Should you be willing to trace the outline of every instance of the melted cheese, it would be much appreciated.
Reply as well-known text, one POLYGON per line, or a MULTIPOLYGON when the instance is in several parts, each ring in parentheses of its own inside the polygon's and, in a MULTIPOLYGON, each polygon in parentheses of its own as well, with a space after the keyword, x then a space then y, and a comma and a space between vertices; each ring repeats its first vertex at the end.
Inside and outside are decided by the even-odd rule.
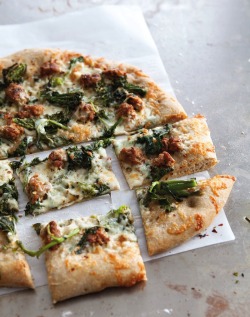
MULTIPOLYGON (((65 221, 59 222, 57 227, 60 231, 60 235, 63 236, 69 235, 74 229, 79 229, 79 233, 75 235, 70 238, 65 240, 61 246, 61 253, 63 257, 70 253, 73 255, 75 254, 76 247, 80 240, 85 230, 96 226, 100 226, 108 229, 107 234, 109 241, 101 246, 105 251, 110 252, 120 252, 120 249, 127 246, 128 247, 136 243, 137 245, 137 238, 134 232, 134 227, 132 223, 128 223, 127 219, 127 215, 123 221, 118 221, 118 217, 112 216, 111 218, 109 213, 106 215, 94 215, 87 217, 80 218, 67 220, 65 221)), ((86 247, 83 250, 83 254, 97 252, 99 245, 87 243, 86 247)), ((127 206, 126 212, 131 216, 131 211, 127 206)), ((42 230, 46 229, 46 224, 42 224, 42 230)))
POLYGON ((89 186, 96 184, 98 180, 102 184, 109 186, 110 190, 114 190, 119 189, 119 185, 111 169, 111 164, 110 160, 107 156, 105 149, 99 148, 98 150, 93 152, 92 162, 92 166, 90 170, 82 168, 68 171, 66 168, 59 169, 51 168, 47 160, 34 166, 21 169, 18 173, 25 190, 27 190, 26 186, 31 178, 37 173, 39 176, 39 180, 43 183, 49 184, 50 189, 41 204, 41 208, 37 209, 37 213, 42 213, 51 209, 58 208, 58 209, 92 197, 83 189, 82 184, 89 186))
POLYGON ((4 184, 5 183, 9 183, 7 182, 13 178, 13 172, 11 168, 8 160, 4 160, 0 162, 0 186, 4 184))

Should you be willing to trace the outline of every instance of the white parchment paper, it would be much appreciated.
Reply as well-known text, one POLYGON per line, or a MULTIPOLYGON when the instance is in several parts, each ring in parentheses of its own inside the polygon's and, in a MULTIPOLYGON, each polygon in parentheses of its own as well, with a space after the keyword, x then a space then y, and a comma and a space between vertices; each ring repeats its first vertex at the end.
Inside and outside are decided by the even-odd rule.
MULTIPOLYGON (((1 39, 0 56, 3 57, 7 55, 26 48, 55 48, 75 50, 84 54, 88 54, 135 65, 151 76, 162 88, 174 94, 156 47, 139 8, 132 6, 104 6, 88 9, 83 11, 45 20, 17 25, 8 25, 0 26, 0 35, 1 39)), ((56 211, 53 211, 35 218, 20 217, 17 227, 20 239, 28 249, 36 249, 40 248, 40 241, 31 226, 37 222, 48 222, 53 219, 58 220, 109 212, 112 207, 118 207, 122 204, 128 204, 132 209, 135 219, 135 225, 143 259, 147 261, 157 258, 202 247, 209 245, 233 240, 234 236, 228 223, 224 210, 220 212, 211 227, 207 229, 204 238, 196 237, 181 246, 170 251, 153 257, 148 257, 142 223, 134 191, 130 191, 113 151, 110 147, 107 152, 112 158, 112 166, 121 186, 121 190, 105 196, 56 211), (215 226, 217 233, 212 232, 215 226)), ((47 280, 43 255, 39 259, 27 257, 35 282, 36 287, 47 284, 47 280)), ((21 216, 28 199, 22 191, 21 184, 17 181, 20 193, 19 202, 21 216)), ((45 157, 49 152, 30 155, 26 158, 29 160, 36 156, 45 157)), ((208 172, 197 174, 198 178, 209 177, 208 172)), ((0 295, 17 289, 0 289, 0 295)))

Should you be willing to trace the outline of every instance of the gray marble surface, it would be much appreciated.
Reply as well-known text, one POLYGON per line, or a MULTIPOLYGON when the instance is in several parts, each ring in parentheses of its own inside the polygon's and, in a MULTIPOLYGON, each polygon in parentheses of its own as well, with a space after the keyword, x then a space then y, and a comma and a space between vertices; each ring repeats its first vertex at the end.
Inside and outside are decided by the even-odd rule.
POLYGON ((210 174, 227 173, 237 176, 237 181, 225 209, 227 216, 236 238, 233 242, 212 246, 146 263, 148 279, 147 285, 139 285, 129 289, 111 289, 99 294, 76 298, 52 307, 47 287, 36 288, 36 297, 32 291, 25 291, 0 297, 0 317, 95 316, 167 316, 246 317, 250 315, 250 224, 245 220, 245 216, 250 217, 250 191, 249 187, 250 173, 249 153, 250 147, 250 0, 209 0, 132 1, 70 0, 64 1, 0 0, 0 24, 20 23, 59 15, 67 12, 103 4, 139 4, 158 48, 165 67, 169 75, 177 97, 189 114, 202 112, 207 118, 220 162, 210 174), (239 272, 238 277, 234 276, 233 272, 239 272))

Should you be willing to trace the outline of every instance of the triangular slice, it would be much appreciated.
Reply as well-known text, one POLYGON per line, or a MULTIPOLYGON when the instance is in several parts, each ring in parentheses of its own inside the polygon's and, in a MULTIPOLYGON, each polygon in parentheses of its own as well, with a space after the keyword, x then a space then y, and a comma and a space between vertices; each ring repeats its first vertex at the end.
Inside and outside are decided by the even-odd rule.
POLYGON ((21 51, 7 57, 0 59, 0 93, 1 107, 0 130, 1 141, 0 150, 0 158, 18 156, 64 145, 86 141, 109 136, 113 134, 123 134, 144 127, 148 128, 183 119, 187 116, 183 108, 174 97, 165 92, 155 84, 153 80, 136 67, 120 63, 107 61, 103 58, 94 58, 75 52, 47 49, 30 49, 21 51))
POLYGON ((213 178, 196 182, 195 178, 185 181, 173 180, 153 183, 150 188, 140 189, 136 191, 140 207, 147 242, 148 252, 150 256, 170 249, 179 245, 205 230, 212 222, 215 217, 225 204, 235 181, 234 176, 224 175, 218 175, 213 178))
POLYGON ((129 287, 141 281, 146 281, 146 274, 144 264, 140 254, 137 238, 134 232, 133 220, 131 212, 129 208, 122 205, 119 209, 111 211, 105 215, 98 215, 74 219, 58 222, 52 221, 47 224, 36 224, 36 229, 43 241, 44 245, 40 250, 46 250, 46 265, 48 276, 48 282, 52 297, 54 303, 73 297, 90 293, 97 292, 109 287, 129 287))
POLYGON ((153 181, 156 181, 170 178, 174 178, 195 173, 204 170, 208 169, 215 165, 217 161, 215 150, 205 118, 200 115, 198 115, 193 118, 188 118, 173 124, 168 124, 163 127, 150 130, 143 129, 138 133, 121 140, 117 139, 113 142, 116 154, 121 165, 122 169, 130 188, 132 189, 148 185, 153 181))
POLYGON ((25 258, 23 251, 19 248, 17 243, 18 239, 15 227, 15 218, 12 216, 0 216, 0 287, 23 287, 34 288, 34 286, 29 266, 25 258))

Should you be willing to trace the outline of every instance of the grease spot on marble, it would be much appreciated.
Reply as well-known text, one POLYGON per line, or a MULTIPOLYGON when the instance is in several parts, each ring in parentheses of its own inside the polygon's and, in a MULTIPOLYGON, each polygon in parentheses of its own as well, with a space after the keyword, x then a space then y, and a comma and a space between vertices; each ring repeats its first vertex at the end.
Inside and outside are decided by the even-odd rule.
POLYGON ((166 286, 172 290, 174 290, 184 295, 187 295, 188 292, 187 287, 186 285, 176 284, 166 284, 166 286))
POLYGON ((224 312, 229 309, 229 304, 228 300, 224 297, 218 294, 213 294, 209 296, 208 296, 206 300, 206 302, 208 305, 208 307, 206 311, 206 317, 216 317, 220 315, 224 312))

